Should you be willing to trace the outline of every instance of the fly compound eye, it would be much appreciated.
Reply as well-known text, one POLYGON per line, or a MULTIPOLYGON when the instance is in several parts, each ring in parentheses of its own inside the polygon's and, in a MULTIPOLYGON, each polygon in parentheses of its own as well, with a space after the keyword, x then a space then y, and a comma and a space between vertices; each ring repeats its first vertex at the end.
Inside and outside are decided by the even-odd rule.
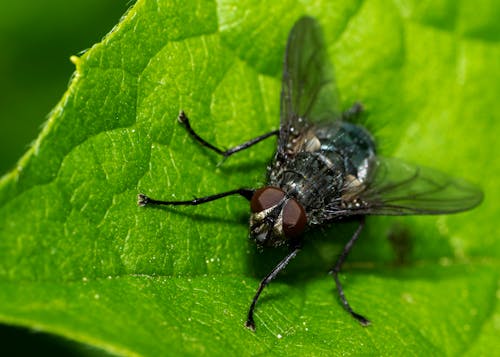
POLYGON ((251 211, 254 213, 258 213, 277 205, 285 196, 284 192, 280 189, 273 187, 263 187, 263 188, 256 190, 252 197, 250 205, 251 205, 251 211))
POLYGON ((295 237, 301 234, 306 226, 307 220, 306 214, 302 205, 298 203, 295 199, 289 199, 285 205, 282 212, 282 219, 283 223, 282 225, 285 236, 291 238, 295 237))

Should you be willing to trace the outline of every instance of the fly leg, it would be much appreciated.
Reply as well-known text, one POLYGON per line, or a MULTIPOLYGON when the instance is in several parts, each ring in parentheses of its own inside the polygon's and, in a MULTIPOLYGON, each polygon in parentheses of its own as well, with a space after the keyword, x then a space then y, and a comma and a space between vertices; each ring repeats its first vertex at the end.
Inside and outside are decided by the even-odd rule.
POLYGON ((350 121, 356 118, 362 113, 364 109, 361 103, 357 102, 344 112, 342 114, 342 120, 346 121, 350 121))
POLYGON ((291 259, 293 259, 301 249, 300 247, 295 247, 283 260, 279 262, 275 268, 261 281, 259 286, 250 306, 248 313, 247 320, 245 326, 255 332, 255 324, 253 316, 254 310, 257 302, 261 293, 266 286, 287 266, 291 259))
POLYGON ((179 205, 192 205, 192 206, 201 204, 216 200, 225 197, 238 194, 244 197, 248 200, 251 199, 255 190, 251 189, 241 188, 213 195, 199 198, 195 198, 191 200, 181 201, 166 201, 156 200, 149 197, 143 194, 139 194, 137 202, 139 206, 156 205, 170 205, 174 206, 179 205))
POLYGON ((363 316, 353 311, 346 298, 344 293, 343 288, 338 277, 342 265, 355 242, 358 238, 364 226, 365 222, 363 217, 360 222, 359 226, 352 237, 345 246, 341 254, 332 270, 330 272, 333 276, 336 283, 337 290, 342 303, 344 307, 351 315, 353 317, 361 323, 361 325, 366 326, 370 324, 370 321, 363 316))
POLYGON ((188 118, 185 113, 181 111, 178 118, 179 122, 183 125, 191 136, 203 146, 206 147, 220 155, 226 158, 235 153, 241 151, 250 147, 271 136, 279 134, 279 130, 275 130, 262 135, 241 144, 226 150, 222 150, 209 143, 202 138, 193 130, 191 126, 188 118))

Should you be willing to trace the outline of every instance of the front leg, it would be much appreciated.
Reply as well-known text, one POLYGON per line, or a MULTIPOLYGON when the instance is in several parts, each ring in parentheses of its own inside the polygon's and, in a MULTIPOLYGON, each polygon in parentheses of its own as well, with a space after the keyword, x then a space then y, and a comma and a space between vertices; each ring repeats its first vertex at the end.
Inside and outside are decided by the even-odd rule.
POLYGON ((183 125, 191 136, 202 145, 206 147, 220 155, 226 158, 235 153, 241 151, 250 147, 271 136, 279 134, 279 130, 275 130, 262 135, 241 144, 226 150, 222 150, 209 143, 198 135, 192 128, 190 124, 189 119, 183 111, 181 111, 178 118, 179 122, 183 125))
POLYGON ((138 194, 137 199, 137 204, 142 207, 147 206, 168 205, 172 206, 185 205, 193 206, 202 204, 220 199, 229 196, 234 195, 238 195, 242 196, 250 201, 255 191, 254 189, 242 188, 237 189, 199 198, 195 198, 191 200, 177 201, 165 201, 161 200, 153 199, 146 195, 142 194, 138 194))
POLYGON ((263 290, 288 264, 297 254, 301 250, 300 246, 296 246, 298 247, 293 248, 285 258, 277 264, 277 266, 261 281, 255 295, 254 296, 248 312, 247 319, 245 323, 246 327, 255 332, 255 324, 253 316, 255 307, 258 300, 263 290))

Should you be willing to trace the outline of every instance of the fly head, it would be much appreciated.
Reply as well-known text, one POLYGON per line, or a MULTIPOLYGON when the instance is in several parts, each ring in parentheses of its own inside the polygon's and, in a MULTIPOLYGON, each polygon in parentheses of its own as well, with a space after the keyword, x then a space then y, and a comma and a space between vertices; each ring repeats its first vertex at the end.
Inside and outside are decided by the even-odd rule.
POLYGON ((307 217, 304 208, 296 199, 287 197, 284 191, 279 188, 269 186, 256 190, 251 199, 250 236, 260 245, 277 247, 289 243, 303 232, 307 224, 307 217))

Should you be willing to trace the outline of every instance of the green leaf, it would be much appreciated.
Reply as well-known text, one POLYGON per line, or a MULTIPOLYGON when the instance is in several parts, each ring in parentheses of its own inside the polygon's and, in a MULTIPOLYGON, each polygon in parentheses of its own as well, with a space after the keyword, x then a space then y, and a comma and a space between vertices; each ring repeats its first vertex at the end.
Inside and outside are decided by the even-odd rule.
POLYGON ((500 67, 500 26, 494 14, 500 10, 496 1, 456 2, 383 1, 357 2, 338 1, 261 3, 246 1, 138 1, 109 36, 73 62, 77 68, 69 89, 55 109, 36 142, 13 171, 0 181, 0 321, 57 334, 123 355, 274 354, 278 355, 391 354, 486 354, 498 349, 498 291, 500 248, 496 224, 500 166, 495 149, 500 119, 500 67), (218 147, 230 147, 278 127, 281 65, 287 34, 296 19, 305 14, 316 16, 323 27, 344 108, 359 100, 368 108, 363 123, 374 133, 381 153, 437 168, 480 184, 486 199, 478 209, 458 215, 430 217, 372 218, 344 268, 342 279, 352 307, 372 320, 372 326, 363 328, 341 308, 331 278, 326 274, 355 226, 341 224, 308 237, 305 250, 264 292, 256 311, 257 332, 253 333, 243 326, 249 304, 259 281, 285 253, 280 250, 259 252, 247 238, 248 204, 242 198, 229 198, 201 206, 148 209, 137 207, 136 196, 139 191, 163 199, 188 199, 243 186, 256 187, 263 184, 266 164, 272 156, 275 144, 271 139, 218 165, 220 158, 196 144, 176 122, 178 112, 185 109, 197 131, 218 147))

